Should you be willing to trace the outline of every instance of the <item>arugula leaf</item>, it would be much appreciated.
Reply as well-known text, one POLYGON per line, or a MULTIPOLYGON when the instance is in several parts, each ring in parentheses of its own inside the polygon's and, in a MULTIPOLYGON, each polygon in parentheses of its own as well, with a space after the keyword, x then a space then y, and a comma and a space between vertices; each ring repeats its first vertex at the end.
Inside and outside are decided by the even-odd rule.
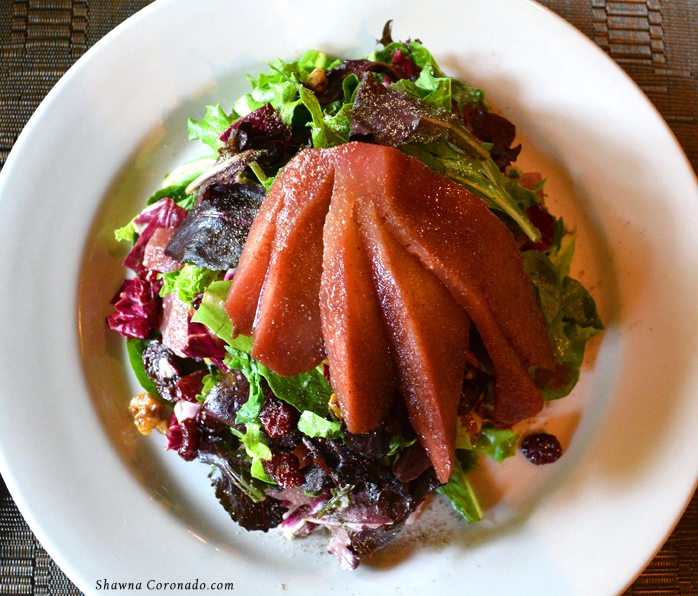
POLYGON ((482 90, 474 87, 458 79, 451 79, 451 88, 452 100, 456 102, 461 112, 463 111, 464 106, 469 105, 482 108, 487 110, 487 105, 485 99, 485 92, 482 90))
POLYGON ((523 210, 537 204, 541 201, 535 193, 535 192, 522 186, 514 179, 506 184, 506 189, 509 194, 514 200, 519 207, 523 210))
POLYGON ((197 121, 190 118, 188 120, 189 140, 200 140, 216 151, 223 145, 219 138, 222 133, 228 128, 238 119, 236 114, 228 116, 221 107, 220 104, 206 106, 206 115, 201 120, 197 121))
POLYGON ((298 429, 304 434, 310 437, 339 438, 343 436, 340 423, 330 421, 308 410, 301 413, 298 423, 298 429))
POLYGON ((483 516, 481 508, 474 492, 468 480, 459 463, 456 461, 450 478, 447 484, 437 487, 436 491, 447 497, 451 502, 455 510, 459 512, 468 522, 474 522, 481 521, 483 516))
POLYGON ((220 273, 219 271, 213 271, 195 266, 187 263, 181 270, 160 274, 160 278, 164 281, 160 294, 161 298, 170 293, 177 293, 180 300, 187 304, 191 307, 193 301, 196 296, 201 293, 217 278, 220 273))

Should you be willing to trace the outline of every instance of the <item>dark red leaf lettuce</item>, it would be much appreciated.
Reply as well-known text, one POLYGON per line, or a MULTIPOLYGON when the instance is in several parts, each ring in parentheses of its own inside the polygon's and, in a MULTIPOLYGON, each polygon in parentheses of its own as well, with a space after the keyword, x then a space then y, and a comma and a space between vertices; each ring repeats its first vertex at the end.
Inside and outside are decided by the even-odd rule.
POLYGON ((211 185, 202 201, 191 210, 182 224, 175 232, 164 254, 182 263, 190 263, 200 267, 212 270, 225 270, 237 266, 246 239, 251 225, 265 196, 263 187, 258 184, 224 184, 211 185))

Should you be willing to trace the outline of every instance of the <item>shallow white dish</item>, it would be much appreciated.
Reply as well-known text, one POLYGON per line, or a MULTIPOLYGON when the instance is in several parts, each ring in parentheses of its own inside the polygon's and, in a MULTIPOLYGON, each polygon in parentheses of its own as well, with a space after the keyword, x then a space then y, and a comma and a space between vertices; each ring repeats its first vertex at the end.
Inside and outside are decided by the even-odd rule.
POLYGON ((22 512, 45 547, 83 592, 96 592, 103 581, 141 583, 143 590, 162 582, 233 582, 237 593, 336 594, 424 594, 458 590, 481 594, 615 594, 639 573, 668 534, 693 491, 698 471, 698 319, 693 305, 698 297, 698 191, 694 174, 665 123, 633 83, 586 38, 552 14, 525 0, 347 1, 328 3, 284 0, 159 0, 115 30, 85 55, 47 97, 18 140, 0 178, 0 401, 0 471, 22 512), (592 350, 580 384, 572 396, 550 408, 534 425, 560 434, 567 453, 556 465, 538 469, 518 456, 497 470, 483 469, 478 478, 487 518, 480 526, 463 526, 439 503, 399 545, 353 573, 342 572, 316 541, 288 543, 272 533, 266 536, 239 531, 215 502, 204 467, 161 454, 162 441, 139 438, 125 409, 133 388, 124 370, 122 344, 104 325, 108 302, 119 284, 121 250, 112 239, 112 228, 128 221, 173 165, 206 150, 186 142, 186 117, 201 117, 204 104, 221 102, 226 110, 246 88, 244 74, 262 71, 266 60, 294 57, 311 46, 353 58, 370 52, 387 18, 395 19, 394 38, 420 37, 447 71, 487 90, 489 100, 516 123, 525 143, 520 164, 548 175, 551 208, 577 227, 579 252, 573 269, 596 297, 608 330, 592 350))

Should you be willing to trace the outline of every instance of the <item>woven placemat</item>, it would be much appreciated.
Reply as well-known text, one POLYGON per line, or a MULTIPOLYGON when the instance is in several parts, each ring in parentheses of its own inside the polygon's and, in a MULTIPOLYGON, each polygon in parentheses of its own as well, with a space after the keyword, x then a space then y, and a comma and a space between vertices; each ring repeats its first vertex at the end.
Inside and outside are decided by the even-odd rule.
MULTIPOLYGON (((698 167, 698 4, 695 0, 621 0, 541 0, 543 4, 573 24, 608 53, 637 83, 654 103, 674 132, 696 171, 698 167)), ((90 46, 127 17, 149 4, 148 0, 0 0, 0 168, 24 125, 44 97, 61 76, 90 46)), ((0 594, 75 595, 81 594, 51 559, 23 520, 4 484, 0 478, 0 594)), ((686 512, 660 552, 625 594, 635 596, 666 596, 698 594, 698 495, 694 497, 686 512)))

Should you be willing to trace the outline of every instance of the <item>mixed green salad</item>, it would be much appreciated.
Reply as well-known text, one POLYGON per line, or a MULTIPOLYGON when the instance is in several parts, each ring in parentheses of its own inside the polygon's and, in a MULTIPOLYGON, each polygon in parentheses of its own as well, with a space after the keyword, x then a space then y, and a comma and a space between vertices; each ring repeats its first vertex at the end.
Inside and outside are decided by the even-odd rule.
MULTIPOLYGON (((389 543, 433 491, 443 494, 469 523, 480 520, 483 514, 467 475, 484 456, 501 462, 515 454, 519 436, 514 430, 496 425, 490 417, 493 397, 493 366, 476 331, 472 333, 463 380, 456 444, 457 464, 448 483, 440 485, 399 397, 377 428, 359 436, 346 431, 331 385, 328 363, 294 377, 282 377, 251 357, 252 338, 235 332, 224 307, 251 224, 280 171, 302 149, 332 147, 355 141, 393 146, 481 198, 510 229, 519 246, 554 349, 556 369, 529 371, 548 402, 568 395, 577 382, 587 341, 604 329, 593 299, 580 282, 568 276, 576 239, 561 220, 546 210, 543 177, 512 167, 522 146, 514 146, 515 127, 489 109, 484 92, 445 74, 422 42, 393 42, 388 23, 378 49, 364 59, 344 60, 311 49, 297 60, 271 62, 268 73, 248 78, 252 90, 226 107, 210 105, 201 119, 189 119, 189 139, 208 145, 211 155, 176 168, 133 220, 115 232, 117 239, 132 245, 124 264, 131 272, 113 300, 115 310, 107 323, 126 338, 129 360, 144 393, 133 398, 130 408, 137 426, 145 435, 155 428, 167 436, 167 447, 186 459, 211 464, 210 477, 217 496, 234 521, 249 530, 267 530, 279 526, 287 537, 304 536, 324 527, 329 533, 328 551, 336 555, 342 568, 354 569, 361 559, 389 543)), ((544 438, 536 449, 539 464, 559 457, 559 446, 544 438)))

